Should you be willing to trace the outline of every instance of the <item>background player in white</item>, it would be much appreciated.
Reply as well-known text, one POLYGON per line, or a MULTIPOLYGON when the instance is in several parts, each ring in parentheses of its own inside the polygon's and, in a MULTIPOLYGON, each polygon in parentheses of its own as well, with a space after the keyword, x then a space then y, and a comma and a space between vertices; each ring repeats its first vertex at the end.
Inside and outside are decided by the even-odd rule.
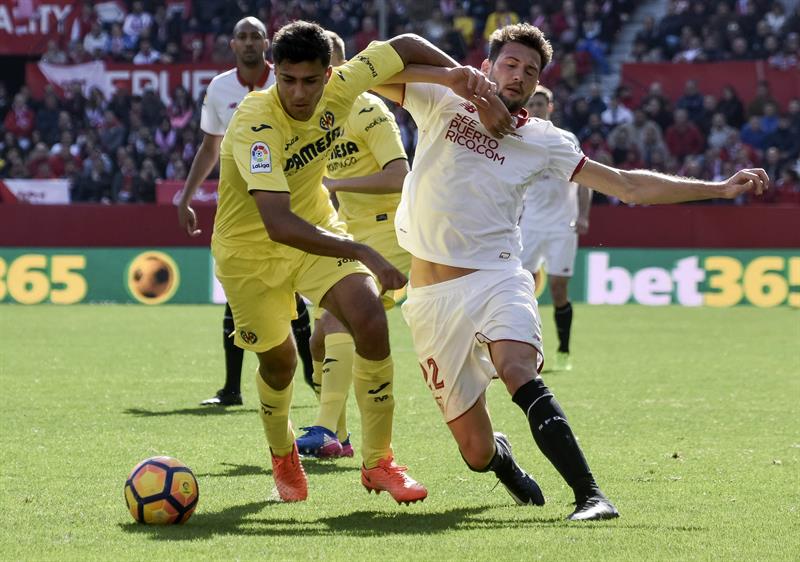
MULTIPOLYGON (((190 205, 191 201, 199 186, 217 165, 221 143, 229 122, 238 105, 247 93, 268 88, 276 82, 271 66, 264 56, 269 43, 265 25, 255 17, 245 17, 235 25, 230 45, 236 57, 236 67, 215 77, 209 85, 202 106, 200 126, 205 135, 190 168, 178 206, 178 218, 180 226, 192 237, 201 234, 196 214, 190 205)), ((232 337, 234 325, 230 306, 226 303, 223 324, 223 346, 225 354, 226 377, 224 385, 214 396, 201 402, 205 406, 225 406, 242 404, 240 385, 244 350, 236 346, 232 337)), ((306 381, 311 382, 312 366, 309 346, 310 322, 304 301, 297 296, 297 319, 292 322, 292 328, 302 362, 306 381)))
MULTIPOLYGON (((592 190, 544 172, 540 174, 534 184, 526 190, 523 202, 523 209, 519 224, 522 238, 521 265, 535 275, 545 263, 549 288, 554 307, 554 315, 559 343, 554 364, 554 370, 571 370, 570 353, 570 336, 573 312, 568 293, 568 284, 573 273, 578 244, 578 235, 588 233, 592 190)), ((551 90, 539 85, 525 107, 533 117, 549 121, 553 108, 553 96, 551 90)), ((560 130, 580 151, 580 144, 575 135, 568 131, 560 130)))
MULTIPOLYGON (((477 472, 493 471, 519 504, 544 504, 538 485, 516 465, 506 438, 493 432, 484 393, 493 376, 498 376, 527 419, 536 444, 574 491, 576 507, 569 520, 588 520, 618 517, 617 510, 599 489, 561 407, 536 371, 542 366, 542 341, 532 276, 521 267, 519 221, 524 191, 543 171, 587 185, 628 202, 655 204, 722 197, 732 198, 751 190, 760 195, 769 179, 763 170, 742 170, 724 182, 705 182, 639 170, 625 172, 589 160, 547 121, 528 119, 524 106, 535 89, 540 73, 552 58, 552 48, 539 29, 525 23, 505 26, 491 34, 489 57, 480 67, 497 86, 497 97, 490 96, 491 108, 500 100, 513 116, 513 126, 499 128, 500 140, 493 138, 475 117, 485 111, 435 85, 415 84, 380 89, 381 93, 403 103, 419 125, 420 139, 411 173, 407 176, 396 220, 398 241, 413 255, 407 300, 403 307, 424 377, 468 466, 477 472)), ((407 68, 398 80, 436 82, 443 70, 430 67, 407 68)))

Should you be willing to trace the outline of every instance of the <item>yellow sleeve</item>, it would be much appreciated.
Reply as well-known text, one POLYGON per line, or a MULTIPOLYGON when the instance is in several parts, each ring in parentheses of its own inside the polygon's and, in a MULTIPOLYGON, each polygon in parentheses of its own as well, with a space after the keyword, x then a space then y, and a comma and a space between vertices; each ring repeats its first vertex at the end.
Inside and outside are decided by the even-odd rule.
POLYGON ((237 121, 237 126, 232 139, 232 152, 237 168, 249 191, 259 190, 264 191, 288 192, 290 191, 282 166, 284 145, 279 132, 267 123, 253 121, 242 115, 237 121))
POLYGON ((383 169, 389 162, 399 159, 408 159, 402 144, 401 135, 394 116, 383 102, 375 97, 374 101, 359 108, 356 123, 358 127, 358 135, 362 138, 378 165, 383 169))
POLYGON ((395 49, 387 42, 373 41, 370 45, 347 62, 333 70, 333 75, 330 80, 337 94, 349 100, 353 100, 362 93, 379 84, 403 70, 405 65, 395 49))

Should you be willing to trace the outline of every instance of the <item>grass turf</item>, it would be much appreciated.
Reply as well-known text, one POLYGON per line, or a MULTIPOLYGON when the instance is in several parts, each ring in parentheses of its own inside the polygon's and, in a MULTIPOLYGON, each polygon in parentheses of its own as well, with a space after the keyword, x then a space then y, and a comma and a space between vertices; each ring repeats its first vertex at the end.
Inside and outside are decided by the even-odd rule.
MULTIPOLYGON (((425 387, 399 312, 390 312, 396 368, 395 448, 399 462, 411 464, 411 474, 429 487, 430 495, 422 505, 398 506, 386 495, 367 495, 359 482, 359 425, 354 399, 349 402, 357 459, 304 462, 310 479, 310 500, 299 505, 268 502, 272 483, 253 381, 254 356, 245 363, 245 406, 224 411, 196 406, 222 385, 221 307, 52 306, 0 308, 0 374, 6 402, 0 411, 3 445, 0 451, 0 555, 3 559, 160 560, 202 559, 575 560, 598 559, 796 560, 800 549, 800 311, 788 309, 710 309, 577 306, 573 332, 574 370, 569 373, 545 373, 579 437, 598 481, 622 512, 619 520, 584 524, 567 523, 572 494, 534 446, 524 419, 499 383, 488 390, 495 427, 508 433, 521 464, 537 477, 549 502, 544 508, 517 507, 492 477, 467 471, 425 387), (135 524, 126 510, 121 490, 128 472, 139 460, 158 453, 178 457, 193 468, 202 489, 198 510, 185 526, 156 528, 135 524)), ((296 427, 313 421, 316 399, 298 379, 292 416, 296 427)), ((550 353, 555 341, 551 308, 543 307, 546 340, 550 353)))

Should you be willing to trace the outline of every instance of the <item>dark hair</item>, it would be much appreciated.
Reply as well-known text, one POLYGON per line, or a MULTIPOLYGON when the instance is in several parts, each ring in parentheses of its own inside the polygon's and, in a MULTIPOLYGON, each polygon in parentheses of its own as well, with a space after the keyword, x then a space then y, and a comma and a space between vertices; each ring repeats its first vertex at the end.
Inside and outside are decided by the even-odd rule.
POLYGON ((533 95, 541 95, 545 97, 548 103, 553 103, 553 94, 551 90, 540 84, 536 87, 533 95))
POLYGON ((281 27, 273 37, 273 60, 275 64, 280 64, 285 61, 293 63, 320 61, 325 68, 330 64, 331 50, 330 42, 323 28, 317 24, 305 21, 299 20, 281 27))
POLYGON ((494 63, 497 59, 504 45, 510 42, 516 42, 536 50, 540 54, 541 60, 541 65, 540 72, 544 70, 551 60, 553 54, 553 50, 551 45, 539 28, 526 23, 516 23, 518 24, 507 25, 494 31, 489 38, 489 60, 494 63))

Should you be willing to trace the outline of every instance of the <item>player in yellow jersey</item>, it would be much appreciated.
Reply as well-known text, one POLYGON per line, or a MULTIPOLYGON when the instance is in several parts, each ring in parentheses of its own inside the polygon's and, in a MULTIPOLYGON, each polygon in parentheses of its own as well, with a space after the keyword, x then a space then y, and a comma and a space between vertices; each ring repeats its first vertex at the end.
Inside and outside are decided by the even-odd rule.
MULTIPOLYGON (((289 418, 296 350, 290 331, 295 291, 334 314, 352 333, 356 351, 353 363, 354 388, 363 423, 361 481, 368 490, 387 491, 400 503, 425 499, 427 491, 394 462, 391 441, 393 408, 393 369, 385 314, 371 270, 384 290, 401 288, 407 278, 372 248, 349 239, 321 182, 330 149, 343 134, 343 127, 357 96, 413 63, 453 68, 453 60, 420 37, 405 34, 383 43, 376 42, 334 71, 329 66, 331 47, 322 27, 298 20, 281 28, 272 39, 277 86, 246 96, 231 121, 221 145, 219 199, 212 241, 216 272, 228 298, 234 318, 236 344, 257 354, 259 361, 257 384, 261 404, 260 413, 270 450, 277 492, 284 501, 301 501, 307 498, 307 479, 299 459, 289 418)), ((473 70, 462 67, 448 69, 446 83, 458 94, 484 105, 494 85, 473 70)))
MULTIPOLYGON (((355 241, 363 243, 376 250, 402 273, 410 269, 410 255, 398 245, 394 227, 394 215, 399 202, 404 178, 409 170, 407 158, 393 114, 377 96, 365 92, 357 98, 345 126, 345 134, 334 145, 327 164, 327 172, 323 182, 331 193, 335 193, 338 201, 338 213, 355 241)), ((352 380, 354 342, 344 325, 331 314, 318 308, 314 310, 316 320, 311 342, 314 371, 314 388, 321 400, 317 418, 312 426, 301 428, 306 432, 296 440, 300 454, 319 457, 354 456, 346 424, 346 402, 352 380)), ((346 62, 344 41, 334 32, 328 31, 332 49, 331 64, 336 67, 346 62)), ((395 305, 392 292, 383 295, 385 307, 389 308, 395 305)))

